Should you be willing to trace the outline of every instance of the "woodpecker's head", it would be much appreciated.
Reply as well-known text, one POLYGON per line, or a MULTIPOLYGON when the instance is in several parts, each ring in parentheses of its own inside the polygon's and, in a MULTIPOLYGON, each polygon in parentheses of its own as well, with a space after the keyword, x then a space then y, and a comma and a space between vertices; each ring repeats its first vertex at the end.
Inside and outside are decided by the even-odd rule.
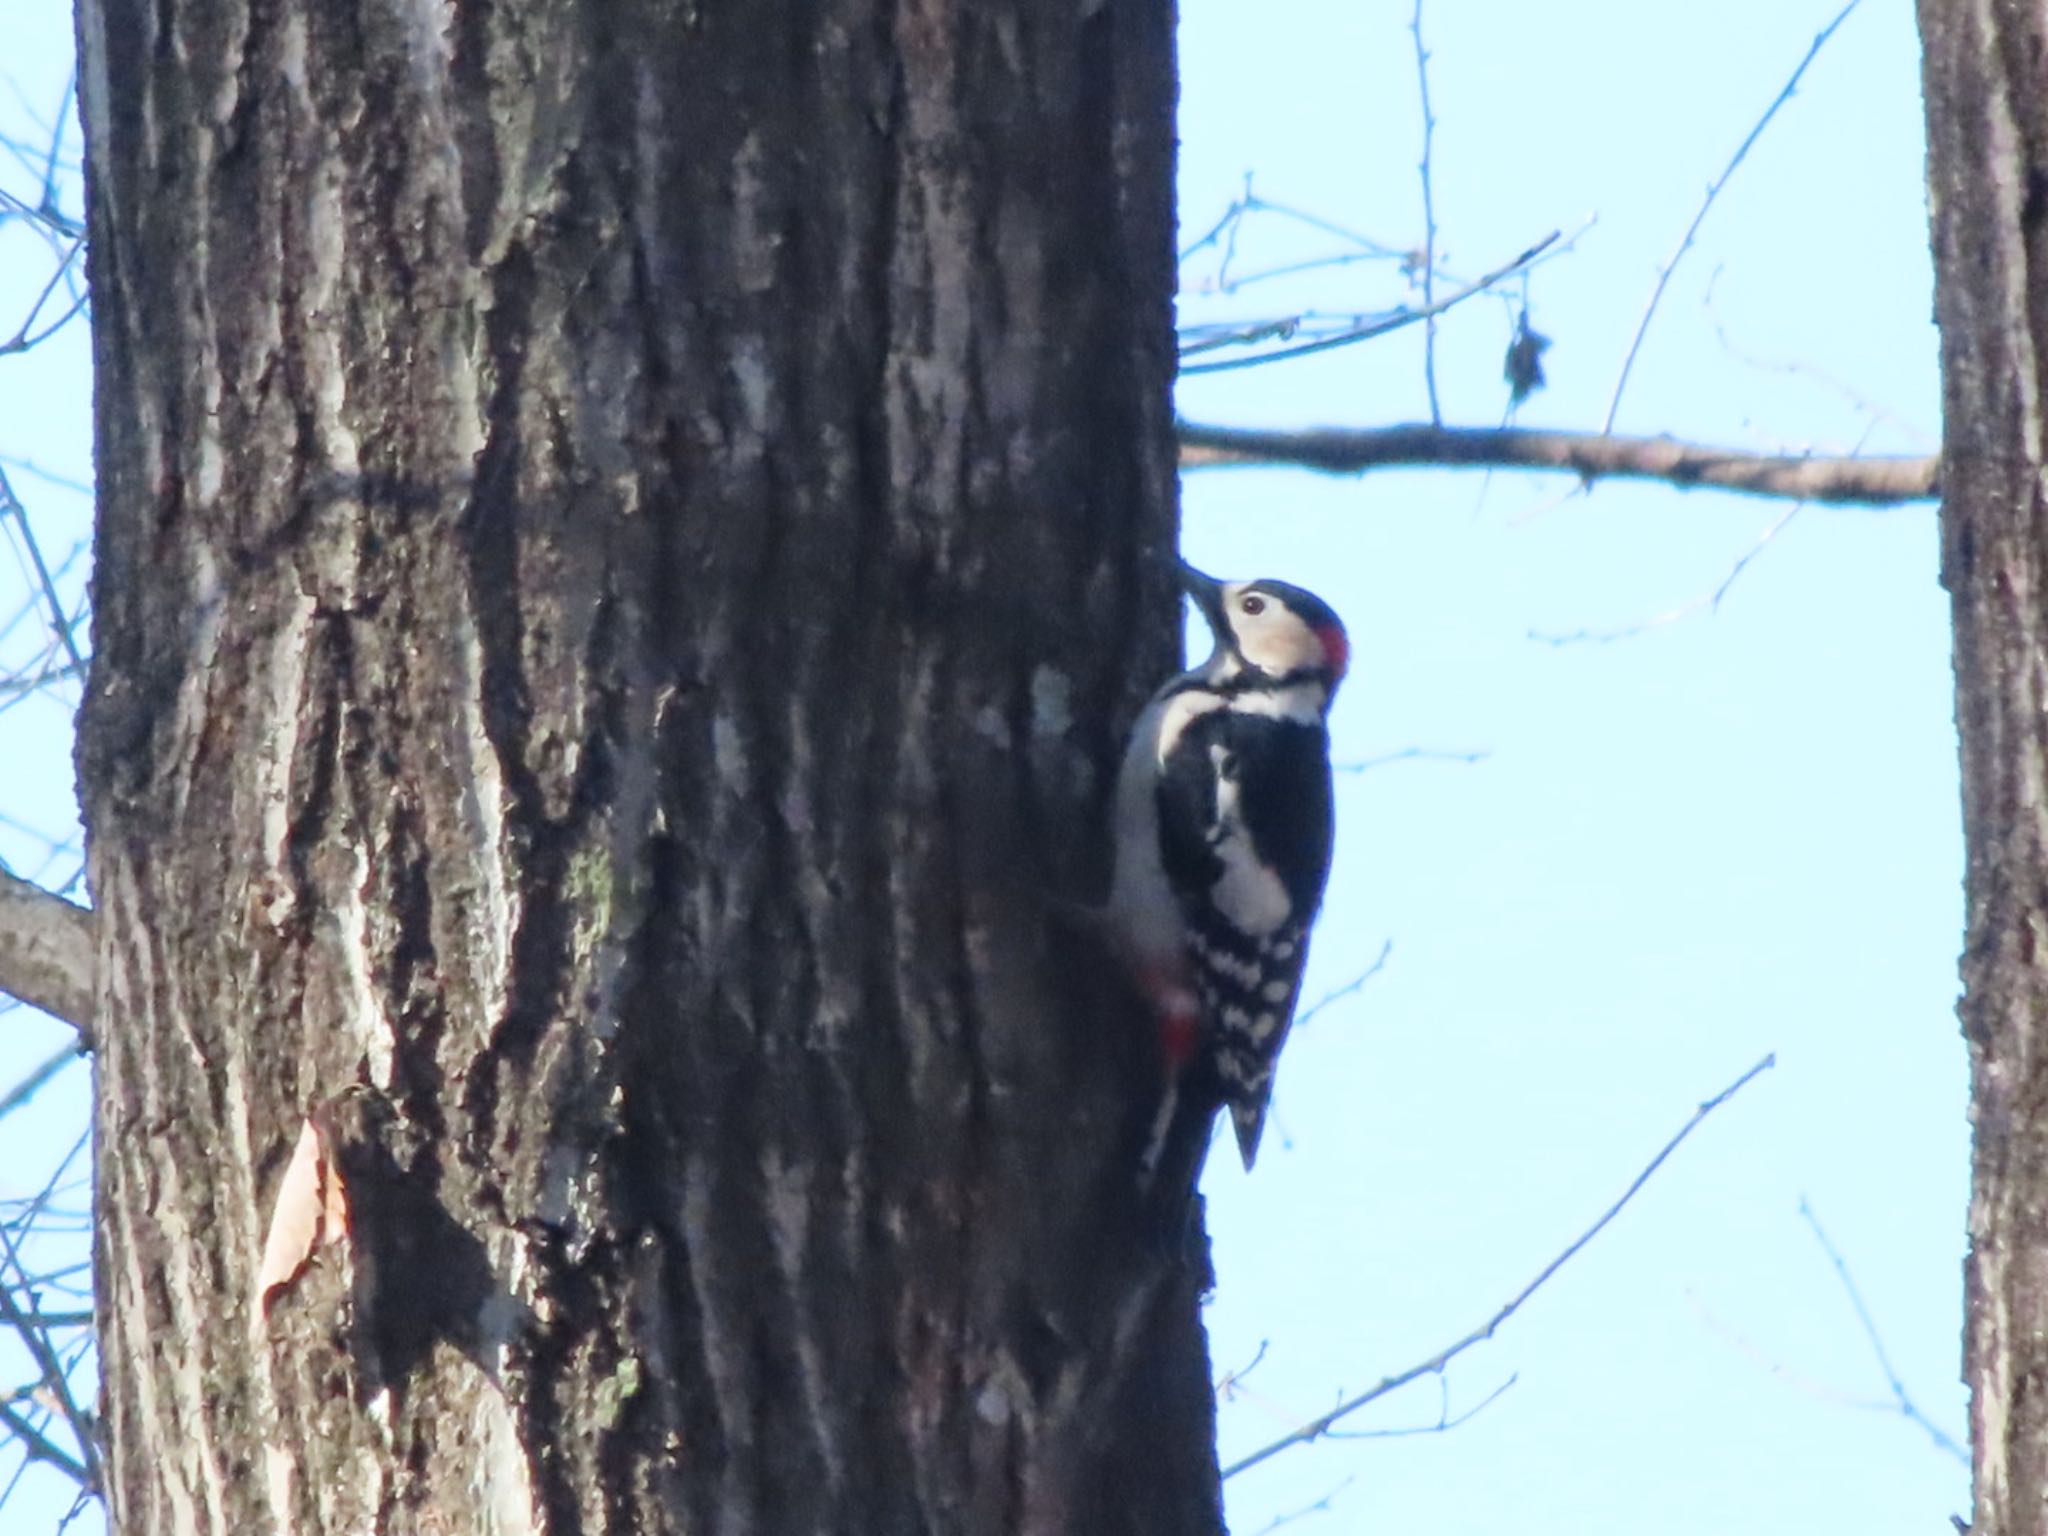
POLYGON ((1202 671, 1219 680, 1249 672, 1277 682, 1319 682, 1331 696, 1348 669, 1349 644, 1342 622, 1325 602, 1300 587, 1272 579, 1221 582, 1182 562, 1179 568, 1181 584, 1203 614, 1216 640, 1216 650, 1202 671))

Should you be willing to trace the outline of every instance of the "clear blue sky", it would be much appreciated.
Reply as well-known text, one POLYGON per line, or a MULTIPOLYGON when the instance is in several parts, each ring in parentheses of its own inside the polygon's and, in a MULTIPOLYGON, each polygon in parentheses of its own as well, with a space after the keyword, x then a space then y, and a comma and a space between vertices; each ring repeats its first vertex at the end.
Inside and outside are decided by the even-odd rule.
MULTIPOLYGON (((1530 637, 1641 626, 1710 594, 1788 509, 1726 497, 1465 472, 1329 479, 1238 471, 1188 481, 1186 551, 1220 574, 1282 576, 1319 589, 1350 621, 1357 660, 1334 724, 1345 761, 1412 749, 1487 752, 1482 762, 1398 761, 1343 779, 1340 855, 1308 994, 1344 983, 1392 940, 1387 968, 1292 1044, 1260 1169, 1249 1180, 1219 1154, 1209 1180, 1220 1287, 1207 1315, 1219 1372, 1266 1354, 1222 1415, 1229 1460, 1477 1325, 1613 1199, 1698 1102, 1773 1049, 1780 1064, 1707 1122, 1621 1218, 1447 1381, 1453 1414, 1517 1375, 1513 1389, 1451 1433, 1298 1449, 1228 1485, 1238 1536, 1325 1498, 1299 1529, 1549 1533, 1929 1532, 1968 1508, 1965 1471, 1900 1416, 1836 1275, 1798 1215, 1807 1196, 1849 1261, 1899 1374, 1929 1418, 1960 1440, 1959 1286, 1967 1155, 1966 1060, 1953 1014, 1961 858, 1947 635, 1932 511, 1799 511, 1756 555, 1720 603, 1612 640, 1553 645, 1530 637)), ((1530 285, 1552 386, 1521 411, 1524 424, 1595 428, 1654 277, 1715 177, 1836 5, 1743 0, 1712 8, 1559 0, 1540 6, 1430 0, 1438 239, 1452 269, 1475 275, 1553 230, 1599 221, 1530 285)), ((1925 452, 1939 432, 1913 18, 1905 0, 1868 0, 1839 32, 1717 204, 1664 299, 1622 406, 1619 427, 1756 447, 1925 452)), ((1184 8, 1183 225, 1206 228, 1244 183, 1399 248, 1422 242, 1410 0, 1188 0, 1184 8)), ((1419 330, 1344 353, 1185 383, 1181 406, 1195 420, 1251 424, 1382 423, 1426 416, 1419 330)), ((82 477, 87 463, 83 333, 0 366, 0 454, 82 477)), ((37 703, 0 712, 0 812, 63 837, 71 810, 63 708, 37 703)), ((1497 423, 1505 311, 1481 298, 1444 322, 1437 366, 1447 420, 1497 423)), ((1393 263, 1368 263, 1222 298, 1189 298, 1188 316, 1389 307, 1411 297, 1393 263)), ((37 0, 7 17, 3 67, 47 116, 66 75, 64 7, 37 0)), ((20 1191, 84 1107, 78 1069, 0 1132, 0 1195, 20 1191)), ((10 469, 60 556, 80 534, 83 499, 10 469)), ((1240 241, 1237 271, 1321 253, 1326 244, 1261 220, 1240 241)), ((63 1037, 0 1018, 0 1085, 63 1037)), ((1433 1422, 1440 1399, 1424 1382, 1362 1419, 1361 1429, 1433 1422)), ((18 306, 41 280, 19 240, 0 236, 0 301, 18 306)), ((0 825, 0 854, 35 870, 38 845, 0 825)), ((20 598, 9 556, 0 559, 0 620, 20 598)), ((22 132, 25 107, 0 95, 0 131, 22 132)), ((28 631, 0 638, 0 663, 20 664, 28 631)))

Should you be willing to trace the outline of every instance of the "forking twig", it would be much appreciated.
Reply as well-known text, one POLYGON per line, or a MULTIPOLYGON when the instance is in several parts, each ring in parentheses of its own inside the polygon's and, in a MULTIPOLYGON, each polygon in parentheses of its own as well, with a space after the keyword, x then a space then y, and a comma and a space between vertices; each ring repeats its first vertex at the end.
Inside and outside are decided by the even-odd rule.
POLYGON ((1616 1217, 1705 1118, 1763 1072, 1775 1065, 1775 1052, 1763 1057, 1723 1090, 1697 1106, 1693 1115, 1642 1169, 1620 1197, 1486 1322, 1432 1357, 1387 1378, 1365 1392, 1340 1402, 1336 1407, 1285 1436, 1222 1469, 1221 1478, 1228 1479, 1268 1459, 1291 1446, 1311 1442, 1326 1435, 1337 1422, 1366 1405, 1423 1376, 1441 1372, 1452 1359, 1489 1338, 1552 1277, 1616 1217))
POLYGON ((1767 107, 1716 179, 1709 184, 1702 203, 1675 249, 1659 270, 1652 292, 1622 363, 1601 428, 1602 435, 1611 433, 1628 378, 1649 326, 1673 272, 1690 247, 1719 194, 1779 110, 1792 96, 1805 72, 1830 38, 1862 1, 1850 0, 1819 33, 1777 97, 1767 107))
POLYGON ((1907 1391, 1885 1348, 1882 1338, 1842 1255, 1829 1238, 1808 1201, 1802 1196, 1798 1211, 1833 1267, 1861 1326, 1900 1415, 1921 1428, 1936 1447, 1965 1466, 1969 1466, 1970 1458, 1966 1450, 1924 1414, 1907 1391))

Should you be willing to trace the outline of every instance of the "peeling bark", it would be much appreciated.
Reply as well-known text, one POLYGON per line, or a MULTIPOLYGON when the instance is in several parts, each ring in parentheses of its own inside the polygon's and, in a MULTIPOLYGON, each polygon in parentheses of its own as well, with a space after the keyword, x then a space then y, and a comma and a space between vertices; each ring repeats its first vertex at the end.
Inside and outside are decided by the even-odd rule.
POLYGON ((1921 0, 1931 210, 1944 381, 1943 579, 1952 597, 1967 864, 1962 1019, 1972 1058, 1974 1151, 1966 1289, 1965 1372, 1970 1386, 1977 1536, 2038 1532, 2048 1497, 2048 1216, 2048 684, 2048 425, 2042 405, 2048 373, 2048 6, 2039 1, 1921 0))
POLYGON ((78 750, 101 940, 98 985, 99 1304, 110 1500, 116 1531, 1210 1532, 1220 1528, 1197 1270, 1170 1268, 1135 1238, 1123 1111, 1149 1068, 1099 955, 1048 910, 1097 886, 1117 732, 1173 655, 1171 8, 946 0, 432 7, 82 0, 81 97, 88 142, 100 491, 94 665, 78 750), (252 1317, 266 1216, 306 1116, 336 1145, 352 1229, 252 1317))

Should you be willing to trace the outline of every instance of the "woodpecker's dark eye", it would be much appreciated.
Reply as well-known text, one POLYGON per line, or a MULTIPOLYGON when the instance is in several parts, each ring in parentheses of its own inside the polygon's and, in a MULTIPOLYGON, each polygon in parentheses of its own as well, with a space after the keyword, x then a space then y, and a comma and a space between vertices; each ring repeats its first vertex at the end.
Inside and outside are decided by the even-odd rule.
POLYGON ((1249 615, 1257 615, 1263 612, 1266 606, 1266 600, 1255 593, 1244 597, 1241 601, 1241 611, 1249 615))

